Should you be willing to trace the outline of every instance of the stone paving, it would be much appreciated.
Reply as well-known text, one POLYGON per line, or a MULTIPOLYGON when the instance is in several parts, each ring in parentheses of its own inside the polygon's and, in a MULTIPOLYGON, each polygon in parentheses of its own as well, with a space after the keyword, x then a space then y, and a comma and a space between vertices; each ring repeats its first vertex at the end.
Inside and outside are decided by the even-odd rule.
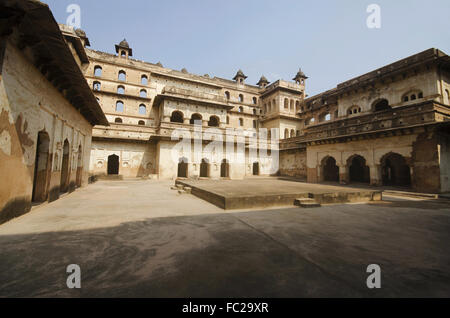
POLYGON ((393 297, 450 297, 450 204, 440 201, 386 197, 382 202, 325 206, 313 209, 287 208, 226 212, 193 196, 170 190, 173 181, 102 181, 79 190, 55 202, 42 206, 23 216, 0 226, 0 297, 116 297, 393 297), (81 289, 71 290, 66 287, 66 267, 69 263, 81 266, 81 289), (366 269, 369 264, 381 265, 381 289, 371 290, 366 287, 366 269))

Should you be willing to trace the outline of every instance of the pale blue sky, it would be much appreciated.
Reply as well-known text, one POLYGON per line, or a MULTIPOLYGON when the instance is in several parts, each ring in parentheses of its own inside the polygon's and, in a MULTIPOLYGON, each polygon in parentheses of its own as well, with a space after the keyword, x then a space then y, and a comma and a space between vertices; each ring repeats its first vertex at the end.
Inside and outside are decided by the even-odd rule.
POLYGON ((309 77, 306 90, 310 96, 335 87, 338 83, 434 46, 450 54, 450 0, 341 0, 330 1, 276 0, 157 0, 44 0, 50 7, 57 21, 64 24, 67 18, 66 7, 73 2, 81 7, 81 26, 87 33, 93 49, 114 53, 114 45, 125 37, 133 49, 134 58, 154 63, 161 61, 164 66, 179 70, 184 67, 190 72, 201 75, 206 74, 231 79, 240 67, 248 77, 247 82, 254 85, 263 73, 271 82, 280 78, 291 80, 300 66, 309 77), (366 25, 366 7, 373 2, 381 6, 382 29, 368 29, 366 25))

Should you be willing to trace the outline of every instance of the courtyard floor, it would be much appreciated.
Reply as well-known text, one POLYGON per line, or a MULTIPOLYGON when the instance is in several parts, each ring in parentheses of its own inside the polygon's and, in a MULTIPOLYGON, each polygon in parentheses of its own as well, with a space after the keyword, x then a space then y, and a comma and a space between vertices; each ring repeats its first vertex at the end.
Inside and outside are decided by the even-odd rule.
POLYGON ((225 211, 196 197, 171 190, 172 181, 125 180, 121 181, 101 181, 79 190, 54 202, 34 209, 29 213, 0 226, 0 297, 291 297, 450 297, 450 203, 441 201, 384 197, 384 201, 360 204, 332 205, 312 209, 288 208, 225 211), (368 289, 366 284, 368 264, 378 264, 381 268, 381 289, 368 289), (70 264, 78 264, 81 269, 81 289, 68 289, 66 267, 70 264))

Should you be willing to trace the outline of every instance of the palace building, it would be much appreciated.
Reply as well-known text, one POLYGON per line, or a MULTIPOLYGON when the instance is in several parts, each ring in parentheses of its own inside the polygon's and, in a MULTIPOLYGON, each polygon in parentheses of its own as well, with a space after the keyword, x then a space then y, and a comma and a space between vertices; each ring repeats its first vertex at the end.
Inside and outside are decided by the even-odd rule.
MULTIPOLYGON (((247 76, 239 69, 232 80, 191 74, 185 68, 179 71, 166 68, 159 63, 154 64, 131 59, 133 52, 127 41, 123 40, 115 46, 116 55, 87 49, 87 54, 91 62, 85 73, 86 78, 108 119, 110 127, 97 126, 94 128, 90 170, 95 175, 119 175, 125 177, 142 177, 151 176, 162 179, 171 179, 179 177, 195 177, 240 179, 250 175, 266 175, 273 174, 273 161, 269 158, 262 158, 258 154, 258 149, 252 152, 252 139, 260 128, 268 128, 271 140, 272 127, 280 130, 283 139, 298 136, 304 127, 304 123, 298 115, 305 97, 305 81, 307 77, 300 70, 291 82, 279 80, 271 84, 263 75, 256 85, 246 83, 247 76), (177 160, 172 159, 171 152, 177 141, 171 140, 172 132, 178 128, 194 131, 196 122, 204 128, 216 128, 218 134, 226 135, 227 128, 254 130, 254 134, 245 137, 245 162, 233 162, 228 160, 225 151, 222 158, 209 158, 207 153, 195 156, 193 150, 189 158, 181 154, 177 160)), ((238 139, 232 140, 238 148, 238 139)))
POLYGON ((247 84, 244 72, 240 69, 232 80, 191 74, 185 69, 178 71, 165 68, 159 63, 154 64, 131 59, 133 48, 124 40, 115 46, 116 54, 87 50, 91 63, 84 73, 110 123, 109 127, 95 126, 93 134, 91 173, 99 175, 115 174, 132 177, 153 175, 158 178, 195 177, 240 179, 250 175, 269 175, 272 161, 252 157, 248 151, 250 141, 246 142, 246 162, 239 164, 228 164, 226 159, 215 161, 181 157, 177 164, 168 154, 176 142, 170 140, 171 132, 178 127, 193 130, 197 120, 204 127, 216 127, 224 132, 227 127, 253 129, 278 129, 280 139, 279 166, 275 174, 303 178, 309 182, 367 183, 373 185, 387 185, 408 187, 421 192, 450 192, 449 169, 449 92, 450 88, 449 57, 438 49, 430 49, 340 84, 335 88, 312 97, 305 98, 306 75, 299 69, 292 82, 281 80, 271 83, 263 76, 256 85, 247 84))

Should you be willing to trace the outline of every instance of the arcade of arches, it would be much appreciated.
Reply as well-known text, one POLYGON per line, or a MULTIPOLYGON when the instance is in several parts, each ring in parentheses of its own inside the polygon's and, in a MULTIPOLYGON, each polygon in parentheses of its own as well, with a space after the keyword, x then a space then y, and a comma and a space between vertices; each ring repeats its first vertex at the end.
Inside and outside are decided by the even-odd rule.
POLYGON ((330 182, 353 183, 370 183, 374 185, 396 186, 407 187, 411 186, 411 169, 405 158, 400 154, 391 152, 382 157, 379 166, 369 167, 364 157, 360 155, 353 155, 348 158, 345 166, 339 167, 336 160, 333 156, 327 156, 322 159, 320 167, 320 181, 330 182), (372 177, 377 172, 380 174, 379 179, 372 177))

